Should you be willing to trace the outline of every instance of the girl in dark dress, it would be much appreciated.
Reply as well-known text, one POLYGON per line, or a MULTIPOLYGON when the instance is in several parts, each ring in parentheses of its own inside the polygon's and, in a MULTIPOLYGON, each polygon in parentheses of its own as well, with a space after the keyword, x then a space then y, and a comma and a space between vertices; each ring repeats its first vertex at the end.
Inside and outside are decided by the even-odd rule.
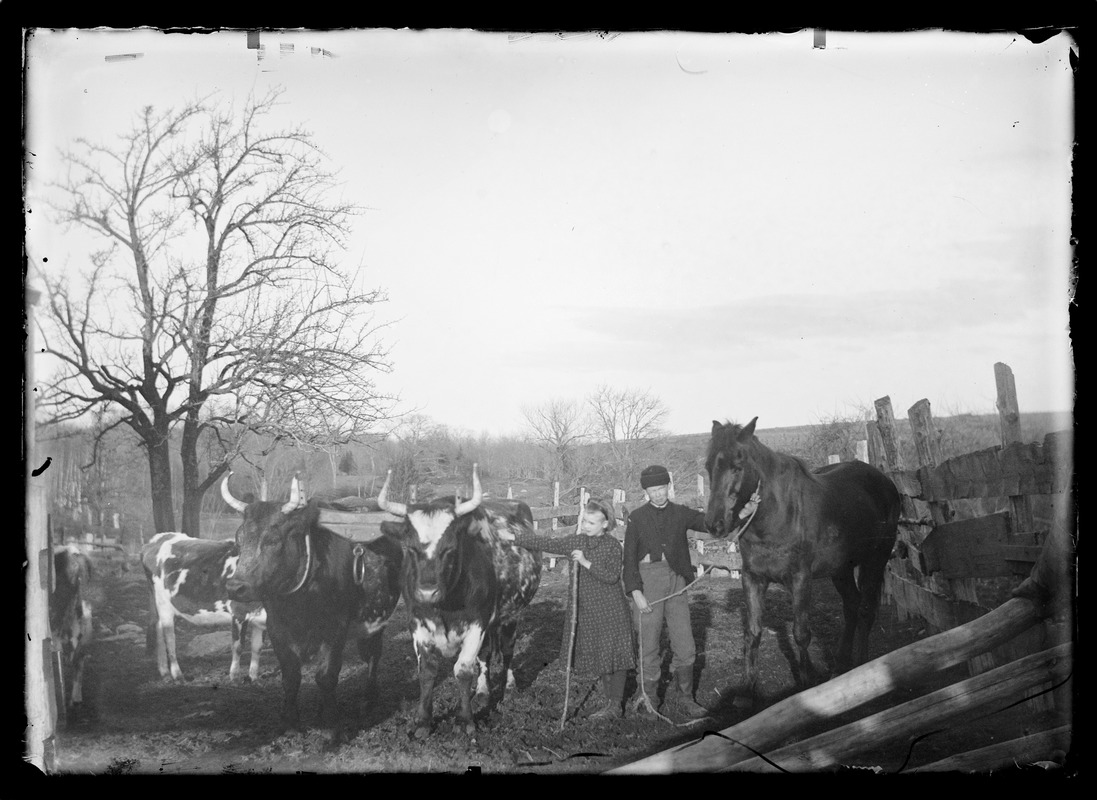
MULTIPOLYGON (((580 569, 578 580, 578 613, 573 666, 577 672, 600 675, 606 700, 605 707, 590 716, 594 719, 616 719, 622 716, 623 696, 627 670, 635 668, 633 633, 630 614, 621 579, 623 550, 621 544, 607 533, 617 525, 612 509, 608 503, 591 499, 585 507, 580 531, 569 536, 555 537, 521 533, 515 537, 515 544, 526 548, 569 556, 573 562, 572 569, 580 569)), ((566 658, 569 649, 570 625, 565 625, 562 652, 566 658)), ((571 619, 570 595, 567 619, 571 619)))

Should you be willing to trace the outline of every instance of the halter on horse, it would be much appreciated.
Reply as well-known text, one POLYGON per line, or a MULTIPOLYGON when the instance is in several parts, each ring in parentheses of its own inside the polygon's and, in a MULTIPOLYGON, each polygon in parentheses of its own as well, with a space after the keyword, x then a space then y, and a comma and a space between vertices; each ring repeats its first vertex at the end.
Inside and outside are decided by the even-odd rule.
POLYGON ((757 416, 745 426, 714 421, 706 464, 712 487, 706 514, 706 525, 715 537, 739 536, 748 628, 744 643, 748 691, 756 693, 758 676, 757 655, 762 633, 765 593, 771 580, 780 583, 791 593, 794 618, 793 632, 799 655, 794 674, 801 687, 811 683, 809 612, 813 577, 830 577, 843 600, 844 625, 835 663, 840 673, 867 660, 867 639, 878 608, 884 573, 895 542, 900 506, 899 494, 889 478, 874 467, 858 461, 829 465, 812 472, 802 460, 769 449, 754 434, 757 416))

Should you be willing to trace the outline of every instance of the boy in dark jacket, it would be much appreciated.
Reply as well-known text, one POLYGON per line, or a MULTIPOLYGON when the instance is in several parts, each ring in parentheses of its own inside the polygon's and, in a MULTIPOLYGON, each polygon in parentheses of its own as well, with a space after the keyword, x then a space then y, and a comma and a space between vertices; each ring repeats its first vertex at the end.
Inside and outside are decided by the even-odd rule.
POLYGON ((658 703, 656 692, 660 675, 659 639, 665 620, 673 654, 672 666, 677 692, 668 692, 668 706, 692 719, 700 719, 709 713, 693 700, 693 668, 696 652, 691 627, 687 593, 683 592, 660 603, 656 601, 680 591, 693 580, 693 571, 686 534, 688 530, 706 531, 703 511, 690 509, 669 500, 670 475, 664 466, 653 465, 642 470, 640 482, 650 501, 630 514, 624 542, 624 590, 632 597, 637 611, 635 621, 642 640, 641 658, 643 689, 654 705, 658 703))

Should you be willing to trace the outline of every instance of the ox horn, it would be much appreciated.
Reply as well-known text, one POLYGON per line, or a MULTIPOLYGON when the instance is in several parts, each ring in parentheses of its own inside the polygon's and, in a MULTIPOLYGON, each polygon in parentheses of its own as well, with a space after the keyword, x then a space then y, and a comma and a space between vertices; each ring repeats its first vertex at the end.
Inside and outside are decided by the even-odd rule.
POLYGON ((407 516, 407 508, 405 504, 387 500, 387 492, 391 478, 392 470, 390 469, 387 473, 385 482, 377 498, 379 508, 397 516, 407 516))
POLYGON ((235 498, 231 493, 229 487, 229 478, 234 474, 230 470, 224 479, 221 485, 221 493, 223 498, 228 505, 234 509, 242 513, 247 509, 247 504, 235 498))
POLYGON ((478 507, 482 500, 482 490, 478 475, 478 465, 473 463, 473 494, 471 499, 459 504, 455 508, 455 516, 459 517, 472 511, 478 507))
POLYGON ((295 474, 291 482, 290 500, 281 507, 281 514, 287 514, 297 509, 305 504, 305 499, 302 495, 297 477, 295 474))

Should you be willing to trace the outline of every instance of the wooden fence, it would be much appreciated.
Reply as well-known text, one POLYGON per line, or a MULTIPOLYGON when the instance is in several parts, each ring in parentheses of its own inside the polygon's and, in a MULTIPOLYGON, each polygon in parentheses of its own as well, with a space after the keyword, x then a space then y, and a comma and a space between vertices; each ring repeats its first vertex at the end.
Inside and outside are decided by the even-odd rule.
MULTIPOLYGON (((998 606, 1033 568, 1058 509, 1068 503, 1072 477, 1071 431, 1049 433, 1042 443, 1022 443, 1013 373, 1006 364, 995 364, 1002 445, 941 460, 929 400, 919 400, 908 411, 918 462, 912 470, 904 468, 899 453, 889 397, 876 400, 877 423, 869 423, 869 460, 890 476, 901 493, 902 506, 897 547, 885 578, 885 599, 895 605, 900 619, 914 615, 924 620, 931 634, 948 630, 972 621, 998 606)), ((1048 642, 1061 640, 1064 632, 1038 626, 996 650, 978 655, 969 662, 969 671, 974 675, 1046 647, 1048 642)), ((1035 704, 1037 709, 1049 707, 1046 696, 1035 704)))
POLYGON ((806 771, 830 769, 885 743, 909 742, 978 713, 1006 707, 1026 697, 1030 711, 1054 710, 1052 727, 919 767, 916 771, 984 771, 1048 758, 1054 750, 1071 751, 1073 742, 1072 701, 1073 642, 1076 589, 1076 516, 1072 504, 1073 464, 1070 432, 1049 434, 1041 444, 1022 444, 1012 371, 1005 364, 995 364, 1002 445, 942 461, 938 453, 929 402, 922 399, 908 411, 917 450, 917 468, 903 469, 889 397, 876 401, 877 421, 868 425, 868 459, 892 477, 903 499, 899 538, 886 580, 886 595, 902 614, 922 617, 932 635, 779 702, 728 729, 639 760, 610 772, 632 774, 696 771, 806 771), (806 738, 801 731, 852 712, 901 688, 915 688, 948 667, 966 662, 971 678, 806 738), (1006 599, 991 610, 987 605, 997 597, 1006 599))

